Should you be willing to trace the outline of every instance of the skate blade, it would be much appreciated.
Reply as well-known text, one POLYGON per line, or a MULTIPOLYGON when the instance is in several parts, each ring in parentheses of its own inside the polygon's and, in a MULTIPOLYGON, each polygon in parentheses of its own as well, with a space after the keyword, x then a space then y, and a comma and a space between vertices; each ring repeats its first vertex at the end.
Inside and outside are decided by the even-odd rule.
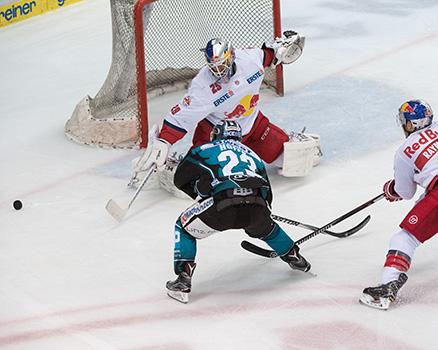
POLYGON ((362 294, 362 295, 359 299, 360 303, 370 307, 382 310, 388 310, 389 307, 391 302, 388 298, 383 298, 381 297, 377 300, 367 294, 362 294))
POLYGON ((308 267, 307 265, 307 267, 303 269, 304 268, 298 268, 292 265, 288 265, 293 269, 291 270, 300 271, 304 273, 307 273, 312 274, 310 273, 309 272, 311 268, 311 267, 310 263, 308 267))
POLYGON ((189 299, 189 293, 178 291, 167 290, 167 294, 169 297, 178 301, 185 304, 188 303, 189 299))

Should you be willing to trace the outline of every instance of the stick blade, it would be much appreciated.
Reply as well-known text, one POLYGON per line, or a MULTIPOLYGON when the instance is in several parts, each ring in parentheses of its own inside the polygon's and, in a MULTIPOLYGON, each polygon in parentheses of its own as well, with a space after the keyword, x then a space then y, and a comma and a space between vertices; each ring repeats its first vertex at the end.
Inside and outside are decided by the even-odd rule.
POLYGON ((106 205, 105 207, 108 212, 113 218, 119 222, 121 222, 126 214, 127 213, 127 209, 123 209, 112 199, 110 199, 106 205))
POLYGON ((241 247, 246 250, 257 255, 263 256, 269 258, 274 258, 278 257, 278 254, 274 251, 262 248, 249 242, 250 241, 243 240, 241 243, 241 247))

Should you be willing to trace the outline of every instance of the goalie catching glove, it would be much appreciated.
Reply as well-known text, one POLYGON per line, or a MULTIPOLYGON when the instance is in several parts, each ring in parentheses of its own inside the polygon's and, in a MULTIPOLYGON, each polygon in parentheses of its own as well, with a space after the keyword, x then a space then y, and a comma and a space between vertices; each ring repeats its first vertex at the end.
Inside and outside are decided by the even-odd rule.
POLYGON ((290 64, 296 61, 301 55, 304 47, 305 41, 305 37, 301 37, 297 32, 290 30, 284 32, 282 37, 277 37, 273 43, 266 45, 266 47, 273 49, 275 56, 272 62, 272 66, 275 66, 279 64, 290 64))

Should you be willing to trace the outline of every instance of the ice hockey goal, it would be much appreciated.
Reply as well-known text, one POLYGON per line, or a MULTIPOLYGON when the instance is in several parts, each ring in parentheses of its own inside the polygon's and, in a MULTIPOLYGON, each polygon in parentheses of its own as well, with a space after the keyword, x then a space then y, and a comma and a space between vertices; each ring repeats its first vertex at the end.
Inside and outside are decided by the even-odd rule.
MULTIPOLYGON (((279 0, 110 0, 112 17, 113 35, 112 63, 107 77, 102 87, 94 98, 87 96, 79 102, 65 126, 66 136, 79 143, 106 147, 122 148, 139 146, 146 147, 148 140, 148 112, 147 99, 173 90, 185 88, 204 63, 200 50, 210 38, 219 37, 232 41, 234 47, 260 47, 262 43, 281 35, 280 12, 279 0)), ((274 89, 279 95, 283 95, 282 67, 278 66, 275 70, 266 71, 265 84, 274 89)))

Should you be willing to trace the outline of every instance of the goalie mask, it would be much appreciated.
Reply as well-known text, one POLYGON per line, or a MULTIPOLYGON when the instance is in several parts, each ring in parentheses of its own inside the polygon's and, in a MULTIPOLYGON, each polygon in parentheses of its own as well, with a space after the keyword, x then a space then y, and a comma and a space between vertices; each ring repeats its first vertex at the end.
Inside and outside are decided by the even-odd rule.
POLYGON ((411 100, 402 104, 399 110, 398 119, 405 133, 406 137, 412 133, 419 130, 427 127, 432 124, 433 117, 433 113, 431 108, 427 102, 420 100, 411 100), (407 125, 409 121, 411 125, 407 125))
POLYGON ((200 51, 203 51, 207 62, 207 66, 213 75, 219 79, 231 76, 231 68, 233 64, 234 60, 234 50, 231 44, 224 40, 216 38, 217 39, 211 39, 207 44, 205 48, 200 51))
POLYGON ((213 129, 211 135, 211 141, 230 139, 241 141, 242 139, 242 130, 240 126, 237 122, 229 120, 225 120, 218 123, 213 129))

